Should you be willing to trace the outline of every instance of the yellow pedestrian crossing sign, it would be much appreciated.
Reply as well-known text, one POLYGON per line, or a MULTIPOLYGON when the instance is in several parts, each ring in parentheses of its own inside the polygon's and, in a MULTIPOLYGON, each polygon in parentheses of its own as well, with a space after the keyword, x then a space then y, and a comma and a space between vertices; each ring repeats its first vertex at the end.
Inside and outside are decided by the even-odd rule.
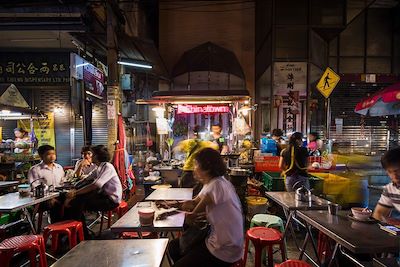
POLYGON ((321 93, 325 98, 328 98, 338 83, 340 79, 340 76, 334 72, 331 68, 327 67, 327 68, 316 86, 316 87, 321 93))

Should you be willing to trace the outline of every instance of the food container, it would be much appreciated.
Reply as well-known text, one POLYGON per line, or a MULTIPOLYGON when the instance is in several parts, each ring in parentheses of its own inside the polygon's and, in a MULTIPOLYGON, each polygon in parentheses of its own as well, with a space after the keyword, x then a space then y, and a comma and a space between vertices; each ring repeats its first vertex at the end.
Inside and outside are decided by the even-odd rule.
POLYGON ((150 226, 153 224, 155 211, 151 208, 143 208, 138 210, 139 217, 139 221, 142 227, 143 226, 150 226))
POLYGON ((355 219, 362 220, 367 220, 371 217, 372 213, 372 210, 365 208, 359 207, 355 207, 350 209, 355 219))
POLYGON ((24 197, 24 196, 28 196, 30 193, 30 188, 29 184, 20 184, 22 185, 18 185, 18 191, 20 195, 24 197))

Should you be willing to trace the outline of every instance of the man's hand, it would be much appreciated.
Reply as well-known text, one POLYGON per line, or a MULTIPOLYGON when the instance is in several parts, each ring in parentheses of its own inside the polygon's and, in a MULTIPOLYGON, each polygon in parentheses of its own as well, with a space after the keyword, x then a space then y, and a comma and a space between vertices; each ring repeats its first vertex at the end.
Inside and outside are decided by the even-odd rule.
POLYGON ((186 211, 193 211, 194 207, 195 209, 195 205, 194 201, 190 200, 188 201, 184 201, 181 205, 181 210, 186 211))
POLYGON ((185 218, 185 222, 192 225, 195 224, 200 224, 205 222, 206 220, 206 212, 199 213, 187 212, 185 218))
POLYGON ((83 159, 80 164, 81 167, 84 168, 82 167, 86 167, 90 166, 90 162, 86 159, 83 159))

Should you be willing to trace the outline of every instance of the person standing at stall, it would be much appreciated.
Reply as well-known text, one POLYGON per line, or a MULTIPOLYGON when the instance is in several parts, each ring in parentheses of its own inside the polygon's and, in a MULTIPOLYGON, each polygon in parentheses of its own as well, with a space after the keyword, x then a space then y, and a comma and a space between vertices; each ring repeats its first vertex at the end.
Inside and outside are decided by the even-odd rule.
POLYGON ((310 188, 307 169, 308 165, 308 152, 306 148, 302 146, 303 142, 302 140, 303 136, 302 133, 296 132, 290 136, 289 141, 289 145, 287 149, 282 150, 279 162, 279 168, 283 171, 283 175, 285 179, 285 184, 287 192, 295 191, 298 187, 304 186, 309 189, 310 188))
POLYGON ((281 151, 282 151, 281 142, 283 138, 282 139, 283 133, 284 132, 280 129, 273 129, 271 137, 276 143, 277 153, 277 155, 280 155, 281 151))
POLYGON ((226 138, 221 134, 222 130, 221 124, 217 123, 213 124, 211 129, 212 129, 211 141, 215 144, 218 145, 219 151, 222 155, 227 154, 228 152, 228 147, 227 145, 226 138))
POLYGON ((199 126, 195 126, 193 130, 194 134, 194 138, 182 141, 174 148, 175 152, 181 151, 186 153, 185 163, 183 167, 183 171, 180 182, 180 187, 185 188, 193 188, 193 195, 195 196, 201 191, 202 185, 197 181, 195 179, 193 175, 194 165, 194 159, 198 152, 205 148, 212 148, 218 151, 218 145, 215 144, 209 141, 200 140, 198 135, 199 131, 199 126))
MULTIPOLYGON (((29 143, 30 141, 29 133, 23 129, 21 128, 15 128, 14 131, 15 139, 14 141, 16 146, 21 146, 21 145, 25 147, 25 143, 29 143)), ((14 149, 14 153, 28 153, 29 151, 29 146, 28 144, 28 148, 21 148, 17 147, 14 149)))

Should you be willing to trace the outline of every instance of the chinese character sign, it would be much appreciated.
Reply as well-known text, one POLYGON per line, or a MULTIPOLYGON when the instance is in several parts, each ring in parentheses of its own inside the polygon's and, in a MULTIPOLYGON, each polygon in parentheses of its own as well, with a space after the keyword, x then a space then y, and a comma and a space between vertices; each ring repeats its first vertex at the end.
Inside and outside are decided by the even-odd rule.
POLYGON ((307 62, 275 62, 273 72, 273 90, 275 95, 287 96, 290 91, 298 91, 300 96, 306 96, 307 80, 307 62))
POLYGON ((9 53, 0 53, 0 83, 29 84, 52 84, 69 83, 69 57, 68 53, 40 53, 30 52, 28 53, 13 52, 9 53))

